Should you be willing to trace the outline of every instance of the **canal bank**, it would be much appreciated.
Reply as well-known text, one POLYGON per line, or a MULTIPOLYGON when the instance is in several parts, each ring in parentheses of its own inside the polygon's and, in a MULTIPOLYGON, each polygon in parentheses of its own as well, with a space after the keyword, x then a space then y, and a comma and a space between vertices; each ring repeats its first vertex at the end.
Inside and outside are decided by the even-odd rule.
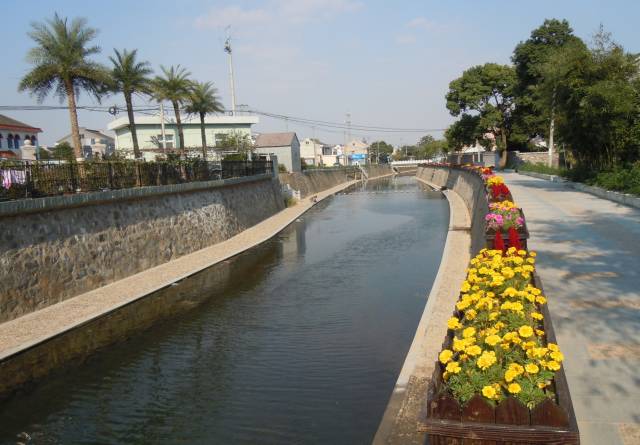
MULTIPOLYGON (((446 322, 451 315, 451 310, 458 298, 460 283, 464 280, 472 246, 471 239, 472 222, 466 202, 472 202, 471 196, 465 191, 470 189, 464 186, 455 186, 450 190, 443 191, 449 205, 449 225, 442 256, 436 277, 430 291, 410 348, 408 352, 373 441, 373 445, 403 444, 425 444, 426 434, 419 429, 420 424, 426 413, 426 400, 427 388, 434 370, 435 363, 447 330, 446 322)), ((434 172, 424 168, 419 168, 415 179, 438 191, 447 185, 446 178, 434 178, 434 172)))
POLYGON ((441 194, 422 191, 411 177, 395 181, 370 181, 366 189, 348 190, 320 203, 271 240, 173 287, 207 300, 203 305, 93 355, 86 364, 43 381, 31 392, 14 398, 2 406, 0 444, 25 431, 38 443, 370 443, 424 307, 425 290, 431 286, 445 239, 448 207, 441 194), (212 272, 212 278, 199 278, 212 272))
MULTIPOLYGON (((0 324, 0 397, 5 396, 24 385, 44 377, 52 370, 71 362, 82 361, 96 350, 109 344, 126 338, 135 332, 147 328, 156 320, 173 315, 198 303, 177 295, 172 298, 166 298, 163 305, 149 304, 146 298, 175 285, 189 276, 228 259, 268 240, 313 207, 315 202, 309 197, 224 241, 130 276, 126 278, 4 323, 0 324)), ((359 182, 354 180, 341 183, 314 195, 316 203, 359 182)))

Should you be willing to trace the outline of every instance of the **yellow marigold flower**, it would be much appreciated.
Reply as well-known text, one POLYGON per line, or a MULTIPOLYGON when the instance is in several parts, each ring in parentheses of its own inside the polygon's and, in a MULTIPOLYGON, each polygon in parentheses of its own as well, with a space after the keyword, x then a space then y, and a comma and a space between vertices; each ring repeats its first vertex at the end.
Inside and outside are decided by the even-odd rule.
POLYGON ((499 314, 498 312, 491 312, 489 315, 489 320, 492 321, 498 318, 499 314))
POLYGON ((540 313, 536 312, 532 312, 531 315, 531 317, 537 320, 543 320, 544 316, 540 313))
POLYGON ((468 320, 472 320, 476 318, 477 312, 473 309, 469 309, 465 314, 465 318, 468 320))
POLYGON ((510 385, 509 383, 507 390, 508 388, 509 393, 514 394, 516 394, 520 392, 521 390, 521 386, 517 383, 511 383, 510 385))
POLYGON ((526 338, 531 337, 533 334, 533 330, 530 326, 524 325, 518 329, 518 333, 521 337, 526 338))
POLYGON ((439 355, 439 360, 442 364, 446 364, 451 360, 454 352, 448 349, 444 349, 439 355))
POLYGON ((550 351, 559 351, 559 348, 557 344, 553 343, 548 343, 547 346, 550 351))
POLYGON ((553 351, 550 353, 550 357, 554 360, 558 362, 562 362, 564 359, 564 355, 559 351, 553 351))
POLYGON ((528 259, 527 257, 526 262, 530 264, 534 264, 535 263, 535 259, 532 257, 529 258, 528 259))
POLYGON ((472 337, 475 336, 476 332, 476 329, 473 327, 468 327, 463 330, 463 337, 466 338, 472 337))
POLYGON ((456 303, 456 308, 461 311, 465 309, 470 306, 471 302, 472 301, 468 298, 464 298, 464 296, 461 300, 456 303))
POLYGON ((465 349, 465 353, 471 356, 475 356, 479 355, 482 351, 482 349, 477 345, 471 345, 473 346, 469 346, 465 349))
POLYGON ((526 372, 530 374, 535 374, 539 372, 539 367, 536 365, 532 363, 528 363, 530 364, 526 364, 524 368, 525 368, 526 372))
POLYGON ((446 367, 446 371, 449 373, 457 374, 458 373, 461 371, 461 368, 458 362, 453 361, 449 363, 448 363, 446 367))
POLYGON ((501 295, 503 296, 510 297, 514 297, 516 296, 518 292, 517 289, 516 289, 512 287, 508 287, 503 291, 501 295))
POLYGON ((546 365, 547 368, 553 371, 557 371, 561 368, 560 364, 556 361, 552 360, 547 362, 546 365))
POLYGON ((541 305, 546 303, 547 301, 545 297, 543 296, 537 296, 535 300, 537 301, 535 302, 541 305))
POLYGON ((471 288, 470 283, 466 280, 462 283, 461 290, 463 293, 468 292, 471 288))
POLYGON ((484 351, 477 361, 477 366, 483 370, 485 370, 491 366, 495 363, 496 363, 497 359, 494 351, 484 351))
POLYGON ((457 329, 461 327, 462 327, 458 318, 456 317, 450 317, 447 323, 448 328, 454 330, 452 329, 457 329))
POLYGON ((494 387, 492 386, 484 386, 482 390, 482 393, 486 398, 491 399, 495 398, 496 394, 496 391, 494 387))
POLYGON ((498 335, 493 334, 488 336, 485 339, 485 343, 489 344, 490 346, 494 346, 499 342, 501 341, 501 337, 498 335))
POLYGON ((537 385, 537 386, 539 389, 543 389, 547 386, 546 382, 539 382, 537 385))
POLYGON ((545 335, 545 332, 543 330, 537 329, 536 328, 535 332, 537 336, 541 337, 545 335))
POLYGON ((529 256, 534 257, 538 256, 536 255, 538 254, 534 251, 530 251, 529 254, 529 256))
POLYGON ((526 256, 527 252, 524 250, 518 250, 518 255, 522 256, 526 256))
POLYGON ((536 345, 537 344, 533 341, 529 341, 522 344, 522 348, 526 350, 532 350, 536 345))
POLYGON ((504 377, 506 382, 508 383, 513 381, 518 375, 518 373, 511 369, 508 369, 505 373, 504 377))

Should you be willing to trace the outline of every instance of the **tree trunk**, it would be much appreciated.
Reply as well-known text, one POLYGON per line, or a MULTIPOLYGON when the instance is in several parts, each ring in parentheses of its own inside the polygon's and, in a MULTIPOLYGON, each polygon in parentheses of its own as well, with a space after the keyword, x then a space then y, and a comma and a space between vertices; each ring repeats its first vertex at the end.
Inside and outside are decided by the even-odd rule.
POLYGON ((549 131, 548 156, 549 157, 548 162, 549 167, 553 167, 554 138, 555 124, 555 112, 556 94, 556 90, 554 86, 552 97, 551 111, 549 131))
POLYGON ((181 156, 186 158, 185 153, 185 149, 183 131, 180 115, 179 105, 177 101, 172 101, 172 103, 174 110, 178 132, 179 142, 179 147, 181 156))
POLYGON ((501 147, 499 147, 500 158, 499 167, 500 169, 504 169, 506 167, 508 154, 507 151, 507 138, 506 133, 504 129, 501 129, 501 147))
POLYGON ((139 148, 133 112, 132 103, 132 95, 129 91, 124 93, 129 123, 129 128, 131 132, 133 144, 134 155, 135 159, 141 158, 141 153, 139 148))
POLYGON ((73 144, 75 157, 78 162, 82 162, 84 160, 81 141, 79 132, 79 128, 77 116, 77 111, 74 91, 72 82, 69 80, 65 80, 65 86, 68 102, 71 126, 71 133, 73 144))
POLYGON ((205 130, 205 115, 204 113, 200 113, 201 133, 202 144, 203 156, 203 160, 206 161, 207 155, 207 146, 205 130))

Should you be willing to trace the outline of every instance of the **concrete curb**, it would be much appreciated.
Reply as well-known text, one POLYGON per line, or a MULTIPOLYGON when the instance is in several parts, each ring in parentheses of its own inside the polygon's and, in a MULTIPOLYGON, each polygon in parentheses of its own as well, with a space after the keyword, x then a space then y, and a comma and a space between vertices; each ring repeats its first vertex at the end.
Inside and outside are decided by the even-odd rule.
POLYGON ((583 192, 620 204, 640 209, 640 197, 630 194, 607 190, 600 187, 592 186, 580 183, 569 181, 559 176, 553 175, 542 174, 534 172, 518 172, 519 174, 553 182, 563 183, 566 187, 583 192))

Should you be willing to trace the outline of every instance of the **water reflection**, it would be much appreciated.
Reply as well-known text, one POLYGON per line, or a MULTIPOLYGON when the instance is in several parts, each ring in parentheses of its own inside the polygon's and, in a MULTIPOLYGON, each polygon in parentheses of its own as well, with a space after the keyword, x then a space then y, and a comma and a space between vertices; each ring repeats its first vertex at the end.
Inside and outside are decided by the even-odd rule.
POLYGON ((393 180, 374 181, 322 202, 272 240, 226 262, 202 272, 165 291, 194 303, 207 300, 192 310, 161 323, 127 341, 95 354, 89 362, 48 379, 28 394, 14 398, 0 408, 0 443, 15 443, 18 432, 27 432, 35 443, 77 444, 130 443, 166 444, 255 443, 370 443, 413 335, 441 255, 449 213, 441 195, 422 192, 411 177, 393 180))

